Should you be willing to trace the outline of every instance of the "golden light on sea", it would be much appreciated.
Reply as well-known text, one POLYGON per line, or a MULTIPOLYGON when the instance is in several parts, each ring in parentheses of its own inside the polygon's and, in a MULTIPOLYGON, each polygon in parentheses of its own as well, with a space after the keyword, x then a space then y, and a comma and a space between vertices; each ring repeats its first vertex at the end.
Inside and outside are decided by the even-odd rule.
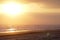
POLYGON ((11 29, 8 29, 5 31, 10 32, 15 32, 17 30, 13 28, 9 28, 11 29))
POLYGON ((6 35, 4 34, 5 32, 7 36, 9 34, 16 34, 20 33, 29 32, 31 30, 18 30, 14 28, 8 28, 10 29, 5 29, 5 31, 4 32, 0 32, 1 33, 4 35, 6 35))

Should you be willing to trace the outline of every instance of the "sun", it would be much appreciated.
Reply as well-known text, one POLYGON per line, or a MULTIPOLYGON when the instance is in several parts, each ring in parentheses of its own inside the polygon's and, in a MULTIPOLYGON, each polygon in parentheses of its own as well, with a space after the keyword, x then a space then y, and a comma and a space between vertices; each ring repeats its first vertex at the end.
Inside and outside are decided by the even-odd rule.
POLYGON ((2 12, 6 14, 6 15, 13 16, 17 15, 18 13, 21 14, 26 11, 26 6, 25 8, 23 4, 19 4, 15 2, 7 2, 9 3, 4 3, 2 6, 2 12))

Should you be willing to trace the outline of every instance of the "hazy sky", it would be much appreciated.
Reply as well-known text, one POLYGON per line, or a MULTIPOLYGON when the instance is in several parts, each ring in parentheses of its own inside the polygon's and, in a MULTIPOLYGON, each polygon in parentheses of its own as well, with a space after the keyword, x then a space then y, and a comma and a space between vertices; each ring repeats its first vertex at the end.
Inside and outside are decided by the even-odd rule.
MULTIPOLYGON (((44 24, 44 25, 60 25, 60 0, 25 0, 25 1, 24 0, 18 0, 20 2, 26 5, 27 8, 28 9, 27 13, 24 14, 24 15, 22 15, 22 16, 18 15, 18 17, 17 17, 11 21, 11 19, 9 19, 9 18, 3 15, 3 16, 0 16, 2 22, 2 20, 5 20, 3 21, 4 24, 7 22, 7 25, 9 23, 11 24, 11 22, 13 22, 13 24, 15 23, 15 24, 20 24, 20 25, 34 25, 35 24, 35 25, 41 25, 41 24, 44 24), (4 17, 6 17, 6 19, 4 19, 4 17), (10 20, 11 22, 7 21, 10 20), (3 19, 2 18, 3 17, 3 19)), ((3 3, 3 2, 2 2, 3 3)), ((0 14, 1 15, 1 14, 0 14)))

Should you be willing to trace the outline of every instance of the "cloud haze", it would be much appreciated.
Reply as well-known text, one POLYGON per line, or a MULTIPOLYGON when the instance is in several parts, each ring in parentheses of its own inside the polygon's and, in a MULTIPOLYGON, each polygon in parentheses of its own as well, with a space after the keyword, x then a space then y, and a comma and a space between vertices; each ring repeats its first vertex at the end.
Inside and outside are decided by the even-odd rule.
POLYGON ((27 13, 23 13, 25 14, 21 16, 19 15, 17 15, 19 16, 12 20, 12 21, 11 20, 11 19, 8 18, 8 19, 5 19, 5 16, 3 14, 3 20, 1 15, 0 18, 1 21, 4 20, 3 22, 5 25, 5 23, 9 24, 8 22, 10 21, 8 21, 9 19, 11 21, 10 24, 12 22, 15 22, 12 24, 16 23, 14 24, 23 25, 43 25, 41 24, 46 25, 60 25, 60 0, 24 0, 26 1, 22 0, 20 0, 18 1, 24 3, 28 6, 25 6, 28 8, 28 12, 27 13))

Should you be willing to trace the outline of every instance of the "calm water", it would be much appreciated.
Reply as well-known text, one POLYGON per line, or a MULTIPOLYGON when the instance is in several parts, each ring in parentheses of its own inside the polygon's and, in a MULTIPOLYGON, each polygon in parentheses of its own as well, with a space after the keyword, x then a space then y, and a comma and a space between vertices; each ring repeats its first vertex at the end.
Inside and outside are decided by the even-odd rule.
POLYGON ((35 32, 23 34, 14 35, 6 36, 0 36, 0 40, 60 40, 60 31, 46 31, 48 32, 42 31, 44 32, 35 32))
MULTIPOLYGON (((21 34, 17 35, 5 36, 0 36, 0 40, 60 40, 60 31, 53 31, 54 32, 50 31, 46 32, 45 31, 43 32, 38 32, 25 34, 19 35, 21 34)), ((58 30, 59 29, 60 30, 60 25, 32 25, 34 26, 30 25, 27 25, 23 26, 17 26, 16 29, 19 30, 24 30, 22 29, 27 30, 33 30, 31 31, 35 30, 33 31, 37 30, 41 30, 39 31, 44 30, 58 30)), ((0 32, 5 31, 2 29, 7 29, 3 27, 0 27, 0 32)))

